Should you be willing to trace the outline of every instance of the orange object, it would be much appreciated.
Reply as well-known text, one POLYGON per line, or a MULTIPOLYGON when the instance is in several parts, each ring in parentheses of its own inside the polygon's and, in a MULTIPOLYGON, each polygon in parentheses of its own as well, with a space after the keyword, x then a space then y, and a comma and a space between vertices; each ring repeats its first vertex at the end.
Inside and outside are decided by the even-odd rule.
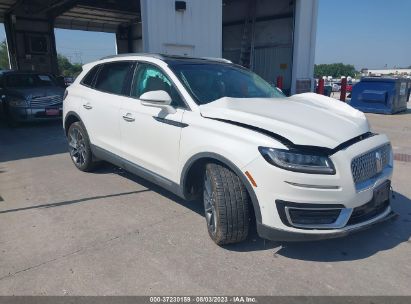
POLYGON ((250 171, 246 171, 245 174, 248 178, 253 186, 256 187, 257 187, 257 185, 255 181, 249 172, 250 171))

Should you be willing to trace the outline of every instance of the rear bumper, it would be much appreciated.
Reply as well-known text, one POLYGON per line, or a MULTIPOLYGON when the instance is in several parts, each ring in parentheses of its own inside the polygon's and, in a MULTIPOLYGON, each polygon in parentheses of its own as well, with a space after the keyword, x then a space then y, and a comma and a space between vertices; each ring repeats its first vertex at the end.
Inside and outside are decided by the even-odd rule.
POLYGON ((343 237, 357 232, 365 230, 383 222, 396 218, 399 215, 392 211, 390 206, 383 214, 369 221, 353 226, 349 226, 343 229, 336 231, 326 231, 318 230, 307 232, 293 232, 275 228, 269 227, 260 223, 257 223, 257 231, 259 236, 265 239, 276 241, 293 242, 312 241, 330 239, 343 237))

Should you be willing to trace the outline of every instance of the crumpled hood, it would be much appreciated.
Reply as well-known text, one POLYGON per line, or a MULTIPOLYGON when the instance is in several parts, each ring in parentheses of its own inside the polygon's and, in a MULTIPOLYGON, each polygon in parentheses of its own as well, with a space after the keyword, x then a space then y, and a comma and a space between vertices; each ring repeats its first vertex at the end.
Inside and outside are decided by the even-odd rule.
POLYGON ((340 101, 324 96, 312 93, 305 93, 286 98, 249 98, 245 99, 224 97, 208 104, 200 106, 200 112, 203 117, 225 120, 260 128, 277 134, 289 140, 294 144, 299 145, 318 146, 332 149, 349 140, 370 131, 366 117, 363 113, 340 101))

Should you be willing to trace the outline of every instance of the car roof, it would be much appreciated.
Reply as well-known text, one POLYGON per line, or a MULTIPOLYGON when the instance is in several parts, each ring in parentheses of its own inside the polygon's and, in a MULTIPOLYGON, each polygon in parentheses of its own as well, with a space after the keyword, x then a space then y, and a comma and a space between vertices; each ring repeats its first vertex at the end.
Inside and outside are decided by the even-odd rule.
POLYGON ((167 64, 188 63, 194 64, 207 63, 220 63, 231 64, 232 62, 226 59, 221 58, 203 57, 192 57, 173 55, 165 54, 143 53, 124 53, 126 54, 121 54, 103 57, 100 60, 112 59, 126 57, 148 57, 157 59, 166 62, 167 64))

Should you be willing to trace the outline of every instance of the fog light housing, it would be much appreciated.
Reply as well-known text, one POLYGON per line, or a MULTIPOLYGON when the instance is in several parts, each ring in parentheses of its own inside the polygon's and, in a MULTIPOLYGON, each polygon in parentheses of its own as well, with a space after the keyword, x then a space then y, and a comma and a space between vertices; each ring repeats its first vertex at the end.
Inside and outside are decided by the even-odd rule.
POLYGON ((345 227, 349 220, 353 210, 352 208, 345 208, 345 206, 341 204, 318 204, 286 202, 287 201, 276 200, 276 205, 278 213, 284 225, 297 228, 306 229, 339 229, 345 227))
POLYGON ((286 207, 286 212, 292 225, 323 225, 332 224, 336 222, 341 212, 341 209, 323 209, 325 210, 319 209, 298 209, 290 208, 286 207))

